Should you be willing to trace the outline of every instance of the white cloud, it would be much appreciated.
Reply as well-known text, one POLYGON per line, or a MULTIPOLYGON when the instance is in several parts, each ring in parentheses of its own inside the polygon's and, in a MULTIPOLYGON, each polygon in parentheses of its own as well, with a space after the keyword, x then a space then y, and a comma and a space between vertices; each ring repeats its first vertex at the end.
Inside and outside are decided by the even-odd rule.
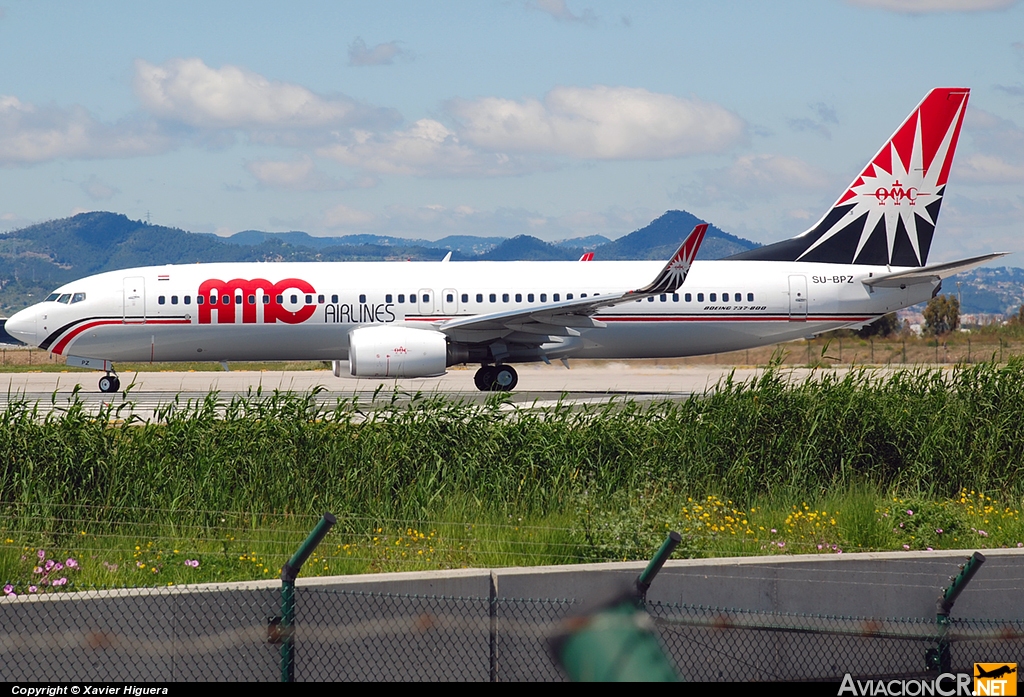
POLYGON ((934 12, 983 12, 988 10, 1003 9, 1017 4, 1018 0, 846 0, 849 4, 888 10, 892 12, 899 12, 903 14, 928 14, 934 12))
POLYGON ((364 176, 349 180, 331 177, 318 170, 310 156, 303 156, 297 159, 284 161, 270 160, 255 160, 246 162, 246 168, 261 185, 267 188, 304 191, 316 191, 339 190, 354 188, 370 188, 378 183, 376 179, 364 176))
POLYGON ((952 178, 970 183, 997 184, 1010 184, 1024 181, 1024 130, 1013 122, 981 109, 968 110, 963 133, 969 137, 976 151, 967 156, 966 161, 954 163, 952 178))
POLYGON ((784 194, 821 192, 835 187, 836 179, 823 171, 797 158, 766 154, 739 156, 731 166, 703 172, 698 187, 706 200, 715 200, 737 198, 763 198, 784 194))
POLYGON ((394 59, 399 57, 410 58, 409 53, 401 49, 396 41, 378 44, 369 48, 361 37, 357 37, 349 47, 349 65, 356 67, 394 64, 394 59))
POLYGON ((80 184, 81 189, 91 198, 97 201, 104 200, 108 200, 120 192, 120 190, 105 183, 99 179, 96 175, 92 175, 80 184))
POLYGON ((920 14, 946 12, 968 12, 987 11, 1005 9, 1016 4, 1019 0, 846 0, 849 4, 886 10, 904 14, 920 14))
POLYGON ((267 128, 322 129, 355 123, 368 117, 367 109, 345 96, 324 97, 296 84, 272 81, 252 71, 229 65, 216 70, 197 58, 171 60, 159 66, 140 60, 136 60, 134 86, 137 96, 146 110, 161 118, 201 128, 267 128))
POLYGON ((167 150, 171 141, 151 122, 139 119, 126 119, 113 124, 105 124, 98 121, 84 108, 78 105, 67 108, 52 106, 40 107, 20 100, 16 97, 0 95, 0 165, 14 165, 31 164, 61 158, 82 158, 123 157, 150 154, 167 150))
POLYGON ((591 25, 597 23, 597 17, 593 10, 588 8, 579 13, 575 13, 570 10, 567 4, 566 0, 534 0, 527 3, 527 7, 546 13, 558 21, 587 24, 591 25))
POLYGON ((477 175, 496 176, 522 173, 519 165, 506 155, 482 153, 464 144, 456 134, 437 120, 421 119, 405 130, 377 134, 366 131, 354 131, 350 141, 320 148, 316 153, 345 164, 375 173, 419 176, 466 176, 477 175))
POLYGON ((353 229, 363 230, 373 227, 376 222, 376 216, 371 213, 351 208, 343 204, 339 204, 328 210, 323 214, 322 225, 328 229, 353 229))
POLYGON ((558 87, 547 93, 542 101, 531 99, 519 101, 493 97, 470 101, 456 100, 449 103, 448 109, 460 124, 460 135, 464 141, 486 150, 561 155, 584 159, 665 159, 724 150, 745 138, 746 125, 741 118, 717 104, 656 93, 639 88, 597 86, 592 88, 558 87))

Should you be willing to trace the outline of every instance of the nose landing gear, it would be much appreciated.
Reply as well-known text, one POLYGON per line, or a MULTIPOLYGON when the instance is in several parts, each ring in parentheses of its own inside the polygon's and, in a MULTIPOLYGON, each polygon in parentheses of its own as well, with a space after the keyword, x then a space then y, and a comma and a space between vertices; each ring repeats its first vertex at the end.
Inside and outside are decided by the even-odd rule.
POLYGON ((517 385, 518 379, 517 372, 509 365, 483 365, 474 376, 474 382, 479 391, 511 391, 517 385))
POLYGON ((116 374, 108 374, 100 378, 98 385, 101 392, 106 393, 113 393, 120 390, 120 381, 116 374))

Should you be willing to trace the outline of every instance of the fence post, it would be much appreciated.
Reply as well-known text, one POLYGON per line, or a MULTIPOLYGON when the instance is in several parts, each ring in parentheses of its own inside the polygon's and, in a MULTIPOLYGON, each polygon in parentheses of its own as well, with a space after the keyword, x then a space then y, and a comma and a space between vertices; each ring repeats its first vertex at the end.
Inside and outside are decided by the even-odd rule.
POLYGON ((646 604, 646 593, 657 574, 682 540, 679 532, 671 531, 655 555, 644 570, 638 577, 635 583, 636 588, 641 604, 646 604))
POLYGON ((960 568, 959 574, 950 578, 951 584, 944 589, 937 601, 937 614, 936 619, 939 631, 937 647, 930 649, 926 652, 926 665, 930 669, 948 673, 951 669, 950 643, 946 637, 949 625, 949 614, 957 598, 980 568, 986 559, 980 552, 975 552, 960 568))
POLYGON ((498 630, 497 607, 497 603, 498 581, 497 576, 493 571, 490 573, 489 594, 489 659, 490 667, 489 678, 490 682, 498 682, 498 671, 497 634, 498 630))
POLYGON ((281 578, 282 582, 280 632, 282 642, 281 653, 281 682, 294 682, 294 634, 293 630, 295 581, 304 563, 330 530, 336 524, 336 517, 330 513, 325 513, 314 529, 287 563, 282 567, 281 578))

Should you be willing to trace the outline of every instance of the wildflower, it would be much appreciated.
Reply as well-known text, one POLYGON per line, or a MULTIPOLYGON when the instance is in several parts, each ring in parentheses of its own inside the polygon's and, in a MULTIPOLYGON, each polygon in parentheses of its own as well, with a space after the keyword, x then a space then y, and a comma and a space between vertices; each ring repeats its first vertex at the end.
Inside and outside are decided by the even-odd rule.
POLYGON ((781 541, 777 543, 777 544, 779 548, 784 548, 785 546, 785 542, 781 542, 781 541))
POLYGON ((3 587, 3 591, 6 595, 11 596, 9 595, 14 595, 14 590, 12 584, 8 584, 3 587))
POLYGON ((926 551, 934 551, 932 547, 926 547, 926 551))
POLYGON ((773 528, 771 529, 771 533, 777 533, 777 529, 773 528))
POLYGON ((911 547, 907 544, 904 544, 903 547, 904 550, 909 550, 910 548, 911 547))
POLYGON ((27 590, 31 593, 36 593, 38 589, 36 585, 30 585, 27 590))
POLYGON ((52 587, 53 586, 61 586, 66 584, 67 583, 67 579, 66 577, 62 577, 58 579, 51 582, 52 587))
POLYGON ((943 529, 940 528, 935 530, 936 534, 943 534, 943 529))
POLYGON ((65 566, 70 569, 78 569, 78 561, 73 558, 68 558, 65 563, 65 566))
POLYGON ((908 509, 907 508, 906 513, 909 516, 913 516, 914 512, 910 509, 908 509))
POLYGON ((47 573, 51 571, 54 567, 56 563, 52 560, 46 560, 45 565, 44 563, 44 568, 47 573))
POLYGON ((43 573, 43 569, 42 568, 37 566, 33 569, 33 573, 37 574, 41 574, 43 573))
POLYGON ((37 551, 37 555, 39 559, 45 559, 45 550, 41 549, 37 551))
POLYGON ((184 561, 185 565, 194 568, 198 568, 200 564, 198 560, 193 559, 189 559, 184 561))
POLYGON ((985 531, 980 529, 977 531, 980 536, 984 537, 988 537, 988 533, 985 531))

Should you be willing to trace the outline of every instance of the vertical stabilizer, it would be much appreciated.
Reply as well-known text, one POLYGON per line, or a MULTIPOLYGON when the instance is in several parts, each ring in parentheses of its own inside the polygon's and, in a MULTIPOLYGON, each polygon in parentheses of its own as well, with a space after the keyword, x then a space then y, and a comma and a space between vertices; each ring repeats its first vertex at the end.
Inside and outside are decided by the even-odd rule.
POLYGON ((866 166, 827 213, 811 228, 795 238, 733 256, 732 259, 756 259, 918 267, 926 264, 947 180, 969 97, 967 88, 937 88, 930 92, 866 166))

